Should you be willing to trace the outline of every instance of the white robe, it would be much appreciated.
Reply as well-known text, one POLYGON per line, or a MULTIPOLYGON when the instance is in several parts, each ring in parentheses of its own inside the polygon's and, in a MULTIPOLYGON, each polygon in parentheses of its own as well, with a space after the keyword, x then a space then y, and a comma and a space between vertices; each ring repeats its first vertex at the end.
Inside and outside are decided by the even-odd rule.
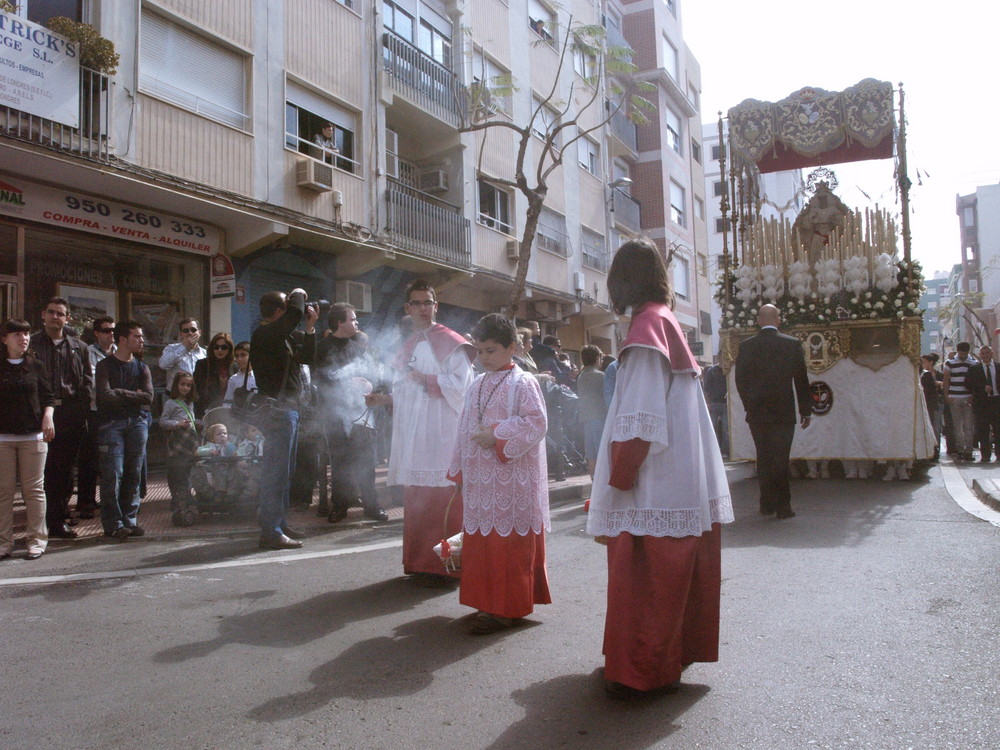
POLYGON ((406 371, 397 372, 393 387, 392 439, 387 481, 391 485, 435 487, 447 487, 452 485, 447 476, 458 432, 458 422, 466 393, 473 380, 473 370, 464 346, 458 346, 442 363, 437 361, 428 342, 422 339, 415 345, 409 365, 418 372, 437 376, 437 382, 442 394, 439 398, 431 396, 425 388, 409 378, 406 371))
POLYGON ((587 523, 588 534, 614 536, 624 532, 637 536, 675 537, 698 536, 710 530, 713 523, 730 523, 734 519, 725 469, 700 383, 691 372, 672 373, 666 357, 656 349, 630 346, 618 371, 614 395, 608 413, 599 450, 587 523), (635 438, 651 442, 650 449, 630 490, 620 490, 609 486, 611 443, 628 441, 635 438))

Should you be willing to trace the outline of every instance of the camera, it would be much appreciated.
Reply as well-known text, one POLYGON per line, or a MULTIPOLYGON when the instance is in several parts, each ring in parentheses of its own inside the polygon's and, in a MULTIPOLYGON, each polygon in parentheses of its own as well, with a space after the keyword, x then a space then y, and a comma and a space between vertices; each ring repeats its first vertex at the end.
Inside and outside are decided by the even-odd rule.
POLYGON ((320 299, 322 300, 314 300, 306 303, 306 309, 316 309, 320 318, 328 314, 331 306, 331 303, 327 300, 320 299))

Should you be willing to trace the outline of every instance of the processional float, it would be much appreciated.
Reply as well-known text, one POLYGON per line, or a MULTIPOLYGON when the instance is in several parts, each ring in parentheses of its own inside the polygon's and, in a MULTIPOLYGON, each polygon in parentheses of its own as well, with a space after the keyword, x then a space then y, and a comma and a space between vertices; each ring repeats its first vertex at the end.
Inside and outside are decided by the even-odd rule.
MULTIPOLYGON (((755 333, 758 307, 769 302, 780 308, 785 332, 800 338, 805 352, 813 401, 813 418, 807 430, 796 430, 792 458, 905 460, 931 457, 935 441, 919 382, 922 276, 919 264, 911 258, 903 86, 898 89, 898 124, 892 83, 867 79, 838 93, 807 87, 776 103, 748 99, 728 111, 728 148, 719 149, 724 188, 721 203, 724 242, 723 269, 716 296, 722 310, 720 361, 729 381, 730 457, 755 459, 755 450, 736 388, 733 367, 740 342, 755 333), (852 210, 834 193, 838 182, 826 165, 890 157, 894 159, 899 214, 877 205, 852 210), (782 217, 762 219, 762 208, 770 199, 761 193, 761 173, 814 167, 805 189, 813 195, 793 223, 782 217)), ((720 143, 725 143, 723 119, 719 118, 720 143)))

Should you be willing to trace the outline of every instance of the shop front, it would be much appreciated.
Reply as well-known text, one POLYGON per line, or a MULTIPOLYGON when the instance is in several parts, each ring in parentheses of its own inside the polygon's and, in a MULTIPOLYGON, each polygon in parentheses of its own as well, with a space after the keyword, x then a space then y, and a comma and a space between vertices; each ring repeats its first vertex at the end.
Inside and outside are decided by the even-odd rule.
POLYGON ((211 259, 220 249, 220 231, 188 220, 93 196, 83 195, 0 175, 0 317, 23 317, 36 329, 41 328, 41 313, 51 296, 67 298, 71 309, 70 327, 90 342, 92 320, 107 313, 117 320, 133 319, 142 324, 146 343, 144 360, 150 366, 157 393, 153 411, 156 416, 163 397, 164 375, 156 364, 164 347, 178 340, 180 320, 193 316, 209 330, 211 259))

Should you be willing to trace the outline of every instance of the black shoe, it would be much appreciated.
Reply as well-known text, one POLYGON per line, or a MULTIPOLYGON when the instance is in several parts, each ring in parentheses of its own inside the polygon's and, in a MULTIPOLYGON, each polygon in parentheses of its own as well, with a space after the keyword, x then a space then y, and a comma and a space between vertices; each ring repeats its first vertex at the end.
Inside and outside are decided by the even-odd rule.
POLYGON ((259 548, 272 550, 295 549, 301 548, 304 544, 300 541, 289 538, 286 534, 274 534, 272 535, 262 535, 259 540, 259 548))
POLYGON ((339 508, 332 508, 327 517, 328 522, 333 523, 339 522, 347 518, 348 514, 348 509, 343 507, 339 508))
POLYGON ((129 530, 123 527, 122 528, 118 528, 111 532, 105 531, 104 534, 105 537, 112 538, 118 540, 126 540, 130 535, 129 530))
POLYGON ((11 558, 12 554, 13 553, 7 552, 5 553, 0 553, 0 561, 3 561, 11 558))
POLYGON ((48 536, 50 537, 68 539, 74 539, 78 537, 78 533, 71 529, 66 524, 62 523, 54 526, 48 529, 48 536))
POLYGON ((383 522, 389 520, 389 515, 384 509, 377 505, 374 509, 367 509, 363 512, 365 517, 373 520, 383 522))
POLYGON ((77 526, 79 523, 79 519, 71 517, 65 520, 65 524, 68 526, 73 527, 77 526))
POLYGON ((130 536, 140 537, 145 535, 145 531, 144 528, 138 525, 133 526, 124 527, 130 536))
POLYGON ((789 509, 789 510, 778 511, 776 514, 776 519, 780 520, 792 518, 796 516, 795 512, 789 509))
POLYGON ((305 533, 297 529, 286 524, 283 528, 284 535, 293 540, 300 540, 306 537, 305 533))
POLYGON ((760 514, 767 516, 768 515, 774 515, 776 511, 772 507, 761 505, 759 510, 760 514))

